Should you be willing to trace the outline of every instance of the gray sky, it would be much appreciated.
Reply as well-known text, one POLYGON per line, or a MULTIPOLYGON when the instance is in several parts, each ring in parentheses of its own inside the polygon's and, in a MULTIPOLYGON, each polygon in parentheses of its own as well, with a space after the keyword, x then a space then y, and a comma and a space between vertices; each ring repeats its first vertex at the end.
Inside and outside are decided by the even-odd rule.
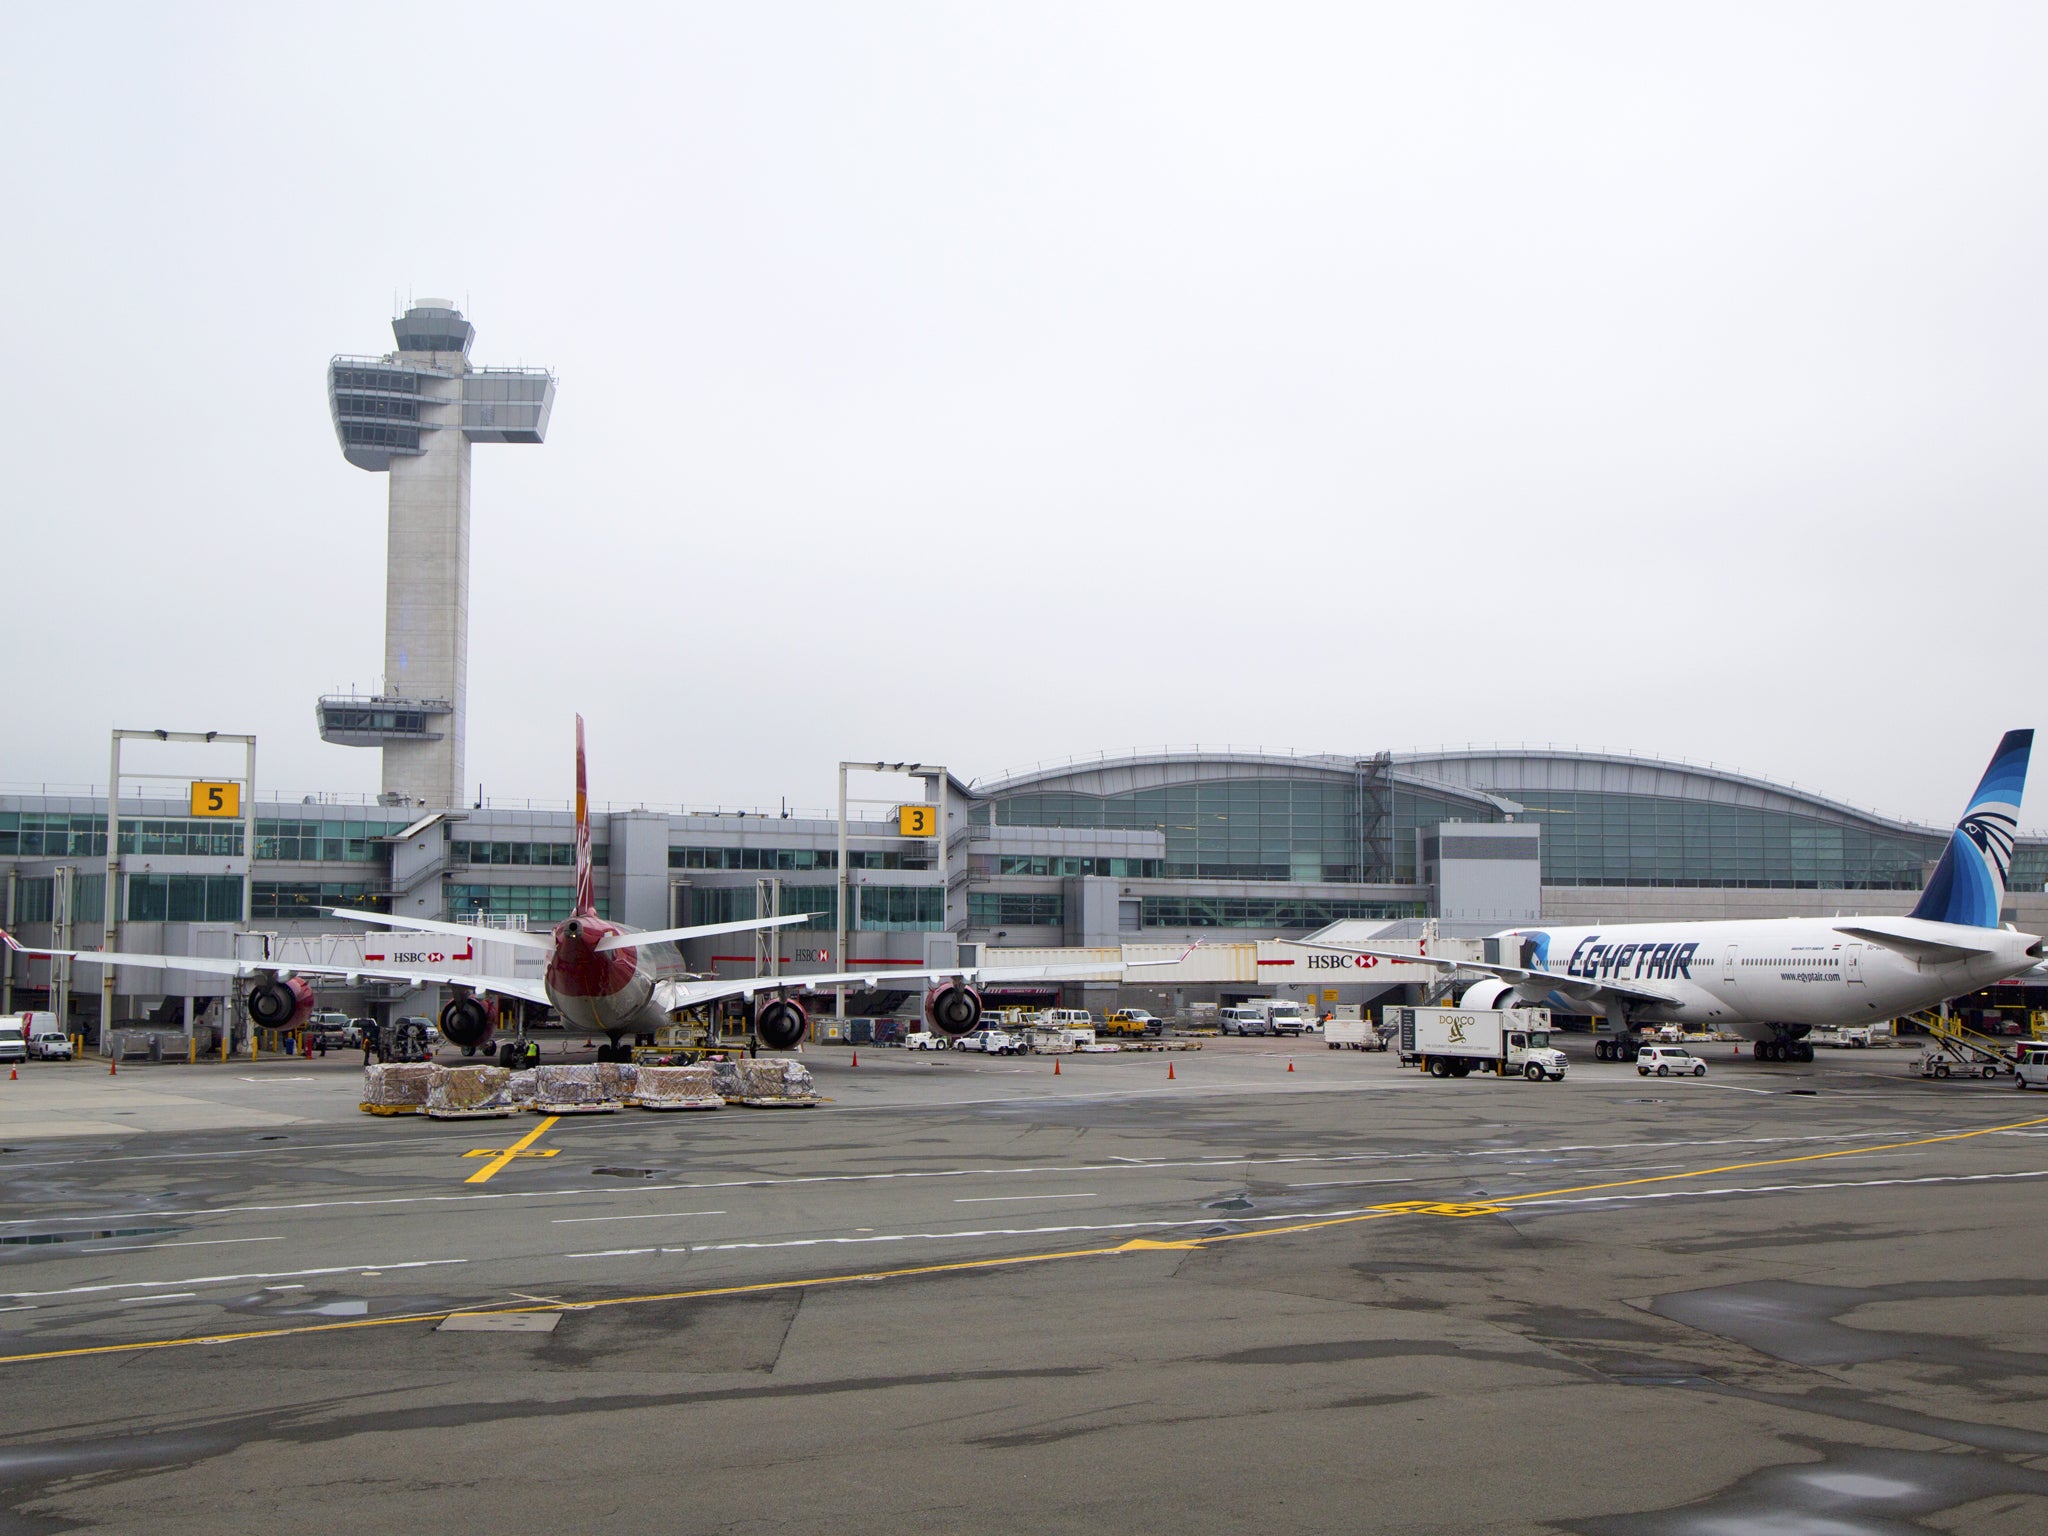
POLYGON ((1204 7, 1171 5, 605 7, 12 7, 0 67, 8 235, 0 244, 10 698, 0 781, 102 782, 110 725, 257 731, 266 788, 375 790, 377 755, 318 742, 313 698, 380 671, 386 482, 342 462, 325 409, 328 355, 388 350, 393 295, 453 294, 478 327, 477 361, 553 365, 562 383, 547 445, 476 450, 468 776, 497 796, 567 797, 570 713, 588 716, 598 799, 826 805, 840 757, 945 760, 967 778, 1102 747, 1223 742, 1317 751, 1529 740, 1713 760, 1923 820, 1951 821, 2002 729, 2037 723, 2038 621, 2024 577, 2042 554, 2047 13, 2029 5, 1204 7))

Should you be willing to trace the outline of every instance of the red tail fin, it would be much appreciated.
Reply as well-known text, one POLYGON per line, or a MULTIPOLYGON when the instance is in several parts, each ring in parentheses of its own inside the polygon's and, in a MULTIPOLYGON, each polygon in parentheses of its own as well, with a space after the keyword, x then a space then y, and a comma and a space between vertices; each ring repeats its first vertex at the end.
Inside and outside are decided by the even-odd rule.
POLYGON ((576 717, 575 816, 576 916, 595 916, 596 912, 588 806, 587 779, 583 720, 579 713, 576 717))

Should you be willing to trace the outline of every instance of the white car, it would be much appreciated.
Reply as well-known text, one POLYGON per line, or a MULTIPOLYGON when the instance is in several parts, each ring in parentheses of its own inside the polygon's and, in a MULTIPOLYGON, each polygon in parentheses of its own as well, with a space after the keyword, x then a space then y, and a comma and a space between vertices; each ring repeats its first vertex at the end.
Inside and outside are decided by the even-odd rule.
POLYGON ((1679 1075, 1704 1076, 1707 1070, 1706 1063, 1681 1047, 1666 1045, 1652 1045, 1642 1048, 1637 1060, 1638 1075, 1652 1075, 1664 1076, 1679 1075))

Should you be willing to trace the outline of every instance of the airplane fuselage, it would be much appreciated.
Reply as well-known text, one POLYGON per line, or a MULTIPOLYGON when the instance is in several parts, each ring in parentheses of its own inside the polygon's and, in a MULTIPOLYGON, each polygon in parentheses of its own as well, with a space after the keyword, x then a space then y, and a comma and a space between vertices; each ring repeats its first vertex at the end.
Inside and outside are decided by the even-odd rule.
MULTIPOLYGON (((1667 995, 1669 1002, 1628 1004, 1628 1017, 1638 1023, 1678 1022, 1724 1028, 1756 1040, 1824 1025, 1864 1024, 1899 1017, 2027 971, 2038 962, 2028 952, 2040 939, 2010 930, 1923 924, 1933 937, 1941 930, 1984 952, 1933 960, 1912 958, 1894 948, 1845 935, 1838 926, 1853 919, 1796 919, 1530 927, 1502 933, 1502 960, 1590 981, 1633 982, 1667 995)), ((1570 1012, 1588 1010, 1558 992, 1525 998, 1570 1012)))
POLYGON ((571 1032, 603 1035, 614 1039, 626 1034, 651 1034, 670 1020, 658 997, 658 978, 643 964, 637 947, 600 951, 596 946, 604 939, 622 931, 616 924, 581 914, 556 925, 543 981, 549 1000, 571 1032))

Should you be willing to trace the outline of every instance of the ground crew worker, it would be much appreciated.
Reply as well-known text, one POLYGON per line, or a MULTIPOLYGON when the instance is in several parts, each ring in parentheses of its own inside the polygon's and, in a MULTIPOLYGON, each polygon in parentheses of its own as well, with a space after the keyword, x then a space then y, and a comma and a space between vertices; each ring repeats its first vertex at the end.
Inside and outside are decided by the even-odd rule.
POLYGON ((538 1042, 530 1039, 525 1042, 523 1054, 524 1066, 529 1069, 535 1068, 539 1065, 540 1051, 538 1042))

